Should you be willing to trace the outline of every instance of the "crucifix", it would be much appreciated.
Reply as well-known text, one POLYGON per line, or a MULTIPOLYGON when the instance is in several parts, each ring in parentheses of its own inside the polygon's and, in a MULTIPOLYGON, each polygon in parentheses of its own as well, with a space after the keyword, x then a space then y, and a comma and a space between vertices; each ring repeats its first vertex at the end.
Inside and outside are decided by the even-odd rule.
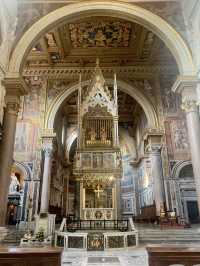
POLYGON ((94 190, 95 194, 96 192, 97 194, 98 199, 100 197, 100 193, 104 192, 102 191, 104 190, 100 189, 100 185, 98 183, 97 188, 98 189, 94 190))

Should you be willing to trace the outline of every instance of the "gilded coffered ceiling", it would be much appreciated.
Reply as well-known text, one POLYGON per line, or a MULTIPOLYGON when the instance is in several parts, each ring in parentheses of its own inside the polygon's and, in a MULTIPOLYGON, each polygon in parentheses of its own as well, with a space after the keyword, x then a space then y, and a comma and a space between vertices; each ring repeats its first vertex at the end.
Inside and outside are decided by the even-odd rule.
POLYGON ((97 56, 100 59, 101 67, 128 66, 150 66, 154 65, 163 66, 171 64, 174 65, 174 60, 171 54, 162 41, 150 31, 139 24, 133 23, 123 20, 110 17, 91 17, 58 26, 47 33, 41 38, 29 54, 27 58, 26 68, 60 67, 93 67, 97 56))

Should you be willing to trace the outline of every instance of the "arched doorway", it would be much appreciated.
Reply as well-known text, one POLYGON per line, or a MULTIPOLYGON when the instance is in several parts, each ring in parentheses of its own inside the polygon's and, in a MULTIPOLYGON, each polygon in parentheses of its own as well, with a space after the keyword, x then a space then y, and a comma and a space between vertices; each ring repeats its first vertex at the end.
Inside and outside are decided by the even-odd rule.
POLYGON ((197 200, 194 176, 193 172, 193 168, 191 162, 189 161, 183 161, 178 163, 174 166, 173 170, 175 189, 176 198, 177 204, 175 204, 177 210, 180 216, 184 217, 184 218, 187 222, 188 223, 194 224, 195 223, 199 223, 199 213, 197 200))
POLYGON ((8 224, 12 225, 20 222, 26 220, 26 216, 27 206, 26 207, 28 194, 30 193, 30 187, 31 173, 29 167, 27 166, 22 163, 15 162, 11 170, 11 179, 9 189, 8 199, 7 220, 7 224, 8 224))

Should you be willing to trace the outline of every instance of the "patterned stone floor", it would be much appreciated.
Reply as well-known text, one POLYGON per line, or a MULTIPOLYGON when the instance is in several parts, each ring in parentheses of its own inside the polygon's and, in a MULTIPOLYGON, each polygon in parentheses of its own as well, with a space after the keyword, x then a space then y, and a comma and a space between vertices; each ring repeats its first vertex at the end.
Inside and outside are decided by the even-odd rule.
POLYGON ((126 249, 120 250, 92 252, 81 251, 65 251, 63 254, 63 262, 62 266, 148 266, 148 259, 147 254, 144 248, 135 248, 133 249, 126 249))

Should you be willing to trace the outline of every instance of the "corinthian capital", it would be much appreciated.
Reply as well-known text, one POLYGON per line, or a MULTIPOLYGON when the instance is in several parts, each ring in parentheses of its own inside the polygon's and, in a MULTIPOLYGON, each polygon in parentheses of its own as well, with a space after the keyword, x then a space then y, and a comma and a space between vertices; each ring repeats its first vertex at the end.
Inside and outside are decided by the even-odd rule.
POLYGON ((12 114, 18 115, 19 110, 20 106, 20 99, 19 97, 9 96, 10 97, 6 96, 5 103, 6 101, 6 111, 7 113, 12 114))
POLYGON ((150 153, 159 154, 161 153, 162 145, 160 144, 150 144, 146 146, 146 152, 150 153))
POLYGON ((43 129, 41 133, 42 141, 42 148, 45 153, 45 156, 50 156, 52 155, 53 147, 53 140, 56 135, 53 131, 53 129, 43 129))
POLYGON ((198 110, 198 102, 196 100, 188 99, 184 99, 181 106, 182 110, 188 113, 189 112, 197 112, 198 110))
POLYGON ((52 139, 49 139, 44 141, 43 139, 43 143, 42 148, 45 153, 45 156, 50 157, 52 155, 53 147, 52 139))

